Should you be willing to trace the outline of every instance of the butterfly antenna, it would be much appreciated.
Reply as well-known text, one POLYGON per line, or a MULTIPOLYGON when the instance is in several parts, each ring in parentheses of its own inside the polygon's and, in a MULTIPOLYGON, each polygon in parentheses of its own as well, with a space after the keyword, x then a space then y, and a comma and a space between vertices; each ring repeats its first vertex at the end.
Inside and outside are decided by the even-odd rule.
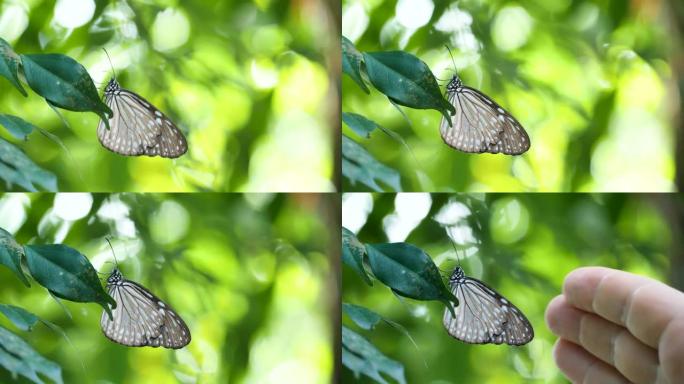
POLYGON ((456 71, 456 67, 455 60, 453 56, 452 52, 448 45, 445 45, 445 46, 449 53, 452 60, 452 63, 454 67, 455 72, 456 71))
POLYGON ((111 60, 111 58, 108 53, 106 49, 104 47, 102 48, 105 53, 107 57, 111 67, 114 75, 114 79, 116 80, 117 79, 116 72, 113 66, 113 64, 111 60))
MULTIPOLYGON (((460 259, 458 255, 458 251, 454 242, 450 235, 448 236, 453 249, 454 249, 456 256, 457 260, 457 264, 459 267, 461 266, 460 261, 460 259)), ((447 227, 447 232, 449 232, 449 227, 447 227)))
POLYGON ((105 237, 105 239, 109 245, 114 257, 115 261, 116 268, 118 269, 118 260, 116 258, 114 250, 112 245, 108 237, 105 237))

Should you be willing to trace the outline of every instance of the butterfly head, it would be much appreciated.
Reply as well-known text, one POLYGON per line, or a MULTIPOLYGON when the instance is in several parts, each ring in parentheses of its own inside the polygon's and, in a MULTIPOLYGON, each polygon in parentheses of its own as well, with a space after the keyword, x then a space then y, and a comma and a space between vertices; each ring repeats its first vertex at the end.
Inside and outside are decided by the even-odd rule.
POLYGON ((107 280, 107 284, 110 285, 116 284, 120 283, 123 279, 121 272, 116 267, 110 274, 107 280))
POLYGON ((447 85, 447 91, 450 92, 454 92, 458 91, 463 87, 463 83, 458 75, 453 75, 452 78, 447 85))
POLYGON ((111 78, 107 85, 105 89, 105 93, 113 93, 119 90, 120 89, 120 85, 119 84, 116 80, 115 78, 111 78))
POLYGON ((464 273, 463 269, 459 266, 457 266, 452 273, 449 280, 451 283, 456 282, 464 278, 464 273))

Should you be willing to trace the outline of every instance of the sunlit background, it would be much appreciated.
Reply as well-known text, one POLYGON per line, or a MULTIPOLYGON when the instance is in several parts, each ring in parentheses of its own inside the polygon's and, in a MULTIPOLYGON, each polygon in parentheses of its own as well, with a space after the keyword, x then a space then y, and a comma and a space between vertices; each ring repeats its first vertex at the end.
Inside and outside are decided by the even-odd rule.
MULTIPOLYGON (((530 151, 520 157, 463 154, 447 147, 439 135, 440 112, 404 108, 411 124, 376 90, 369 97, 347 76, 343 76, 342 112, 359 113, 398 133, 407 141, 415 156, 379 131, 369 140, 359 138, 346 126, 343 131, 371 152, 375 158, 401 173, 403 190, 456 191, 670 191, 675 189, 675 137, 676 117, 681 111, 674 56, 681 55, 682 36, 678 36, 672 1, 596 1, 592 0, 516 2, 472 0, 439 2, 428 0, 344 0, 343 5, 343 34, 361 51, 406 50, 426 62, 445 89, 446 82, 457 72, 466 84, 484 91, 517 117, 529 133, 532 145, 530 151), (453 63, 444 45, 451 46, 454 56, 453 63)), ((363 188, 345 183, 345 190, 363 188)))
POLYGON ((189 142, 189 152, 178 160, 143 157, 128 158, 109 152, 100 145, 96 136, 97 116, 91 113, 77 113, 60 110, 68 126, 33 92, 26 99, 5 79, 0 79, 0 112, 18 116, 58 136, 66 149, 36 132, 24 143, 12 138, 1 128, 0 135, 18 145, 40 166, 56 174, 60 191, 330 191, 335 189, 333 147, 339 141, 337 117, 338 104, 336 78, 326 69, 339 62, 339 40, 328 2, 271 0, 206 2, 198 0, 181 2, 64 0, 52 1, 11 0, 0 2, 0 37, 8 41, 17 53, 62 53, 72 57, 84 65, 101 90, 114 72, 122 86, 140 94, 170 116, 185 133, 189 142), (111 64, 103 49, 109 53, 111 64))
MULTIPOLYGON (((19 331, 1 314, 0 324, 18 335, 40 353, 62 366, 64 382, 133 383, 330 383, 333 369, 333 313, 339 305, 332 269, 338 264, 330 258, 330 236, 339 236, 331 212, 340 208, 333 195, 280 195, 262 194, 240 195, 210 194, 171 195, 99 194, 0 194, 0 227, 12 233, 21 244, 63 243, 85 254, 104 279, 114 267, 114 258, 105 240, 107 236, 111 238, 118 263, 125 277, 142 284, 174 307, 192 331, 192 343, 180 350, 124 347, 106 339, 100 329, 101 306, 94 304, 82 304, 61 300, 69 314, 35 281, 30 288, 25 287, 8 268, 0 265, 0 303, 19 306, 61 327, 67 336, 61 335, 40 323, 30 332, 19 331)), ((14 382, 6 370, 0 367, 0 383, 14 382)))
MULTIPOLYGON (((684 224, 684 198, 678 195, 570 194, 437 194, 412 193, 392 194, 348 193, 343 195, 343 225, 365 243, 408 242, 426 251, 441 269, 445 279, 457 264, 457 258, 467 275, 483 280, 508 298, 526 314, 535 329, 535 340, 523 347, 464 344, 450 337, 442 326, 443 303, 399 299, 378 281, 371 288, 350 268, 343 266, 343 302, 364 306, 405 327, 416 345, 396 328, 381 321, 373 331, 360 330, 347 316, 343 317, 343 323, 368 339, 384 354, 405 366, 407 383, 567 383, 553 362, 551 351, 555 338, 547 328, 543 317, 547 303, 560 292, 564 275, 579 266, 602 265, 651 277, 684 289, 684 258, 678 250, 682 243, 674 229, 684 224)), ((354 380, 351 371, 344 369, 343 382, 373 383, 369 378, 354 380)))

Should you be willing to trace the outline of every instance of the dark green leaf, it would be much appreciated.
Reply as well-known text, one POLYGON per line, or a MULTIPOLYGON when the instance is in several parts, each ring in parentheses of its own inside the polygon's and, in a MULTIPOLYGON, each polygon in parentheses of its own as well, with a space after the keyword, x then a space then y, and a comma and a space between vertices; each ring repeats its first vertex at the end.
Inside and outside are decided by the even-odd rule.
POLYGON ((406 383, 404 371, 404 366, 400 363, 387 357, 374 346, 374 345, 359 334, 343 326, 342 329, 342 361, 343 365, 352 371, 357 378, 362 374, 367 376, 380 383, 387 383, 380 373, 384 373, 402 384, 406 383))
POLYGON ((21 268, 21 260, 24 256, 23 248, 18 244, 10 233, 1 228, 0 229, 0 263, 6 266, 15 273, 24 284, 28 287, 30 285, 21 268))
POLYGON ((399 173, 395 170, 380 163, 360 145, 345 135, 342 135, 342 171, 344 176, 348 178, 353 186, 358 182, 376 191, 380 192, 384 190, 377 184, 375 180, 381 181, 391 187, 393 191, 401 192, 401 183, 399 173))
POLYGON ((351 77, 361 88, 365 93, 369 94, 370 91, 364 82, 361 76, 361 65, 363 60, 363 56, 354 46, 352 42, 342 35, 342 71, 351 77))
POLYGON ((347 265, 355 270, 364 280, 367 284, 372 285, 372 282, 365 269, 363 266, 363 260, 365 253, 365 247, 356 237, 351 231, 343 227, 342 230, 342 261, 347 265))
POLYGON ((27 82, 32 89, 43 97, 50 103, 61 108, 74 111, 91 111, 99 115, 103 121, 108 122, 106 115, 111 116, 113 111, 101 101, 93 81, 84 67, 76 61, 66 55, 56 54, 35 54, 33 55, 21 55, 27 82))
POLYGON ((20 57, 13 51, 11 47, 4 39, 0 38, 0 76, 7 78, 24 96, 28 95, 19 82, 18 71, 20 63, 20 57))
POLYGON ((30 331, 37 322, 39 320, 37 316, 19 307, 7 304, 0 304, 0 310, 15 326, 23 331, 30 331))
POLYGON ((22 339, 5 328, 0 326, 0 365, 12 374, 15 379, 20 374, 35 383, 44 383, 38 375, 38 373, 50 379, 55 383, 62 384, 61 366, 45 358, 36 351, 22 339))
POLYGON ((4 114, 0 114, 0 125, 3 125, 15 138, 23 140, 27 139, 29 134, 33 131, 34 127, 33 125, 16 116, 4 114))
POLYGON ((97 302, 110 314, 109 304, 115 307, 116 303, 104 290, 98 278, 97 273, 86 257, 76 250, 64 245, 56 244, 54 245, 25 245, 25 251, 28 268, 35 280, 52 292, 56 296, 68 300, 78 302, 97 302))
POLYGON ((364 307, 359 306, 347 303, 342 303, 342 308, 345 313, 360 327, 364 329, 369 330, 373 328, 382 318, 380 315, 364 307))
POLYGON ((17 185, 29 191, 37 191, 36 185, 40 186, 44 189, 50 191, 57 191, 57 181, 54 174, 43 169, 38 166, 19 149, 7 141, 0 139, 0 176, 7 184, 7 190, 13 185, 17 185))
POLYGON ((443 97, 433 73, 425 63, 413 55, 402 51, 391 51, 387 52, 376 52, 363 54, 369 79, 376 88, 398 104, 417 109, 434 109, 439 111, 450 121, 450 112, 455 113, 454 107, 443 97))
POLYGON ((366 244, 366 248, 370 267, 375 277, 389 287, 399 295, 420 300, 439 300, 451 308, 451 302, 457 302, 457 300, 445 285, 441 277, 439 269, 424 251, 408 243, 382 243, 378 244, 366 244))
POLYGON ((369 138, 371 133, 374 129, 378 128, 378 124, 368 119, 361 115, 353 113, 342 113, 342 119, 344 123, 348 125, 351 129, 361 137, 369 138))

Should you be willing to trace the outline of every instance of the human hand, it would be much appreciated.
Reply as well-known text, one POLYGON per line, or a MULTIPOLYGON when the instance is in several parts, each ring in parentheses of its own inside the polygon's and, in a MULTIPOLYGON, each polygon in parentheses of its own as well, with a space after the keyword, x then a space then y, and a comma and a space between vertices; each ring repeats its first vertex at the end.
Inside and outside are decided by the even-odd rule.
POLYGON ((565 376, 574 383, 658 383, 667 384, 684 383, 684 293, 652 279, 617 270, 601 267, 583 267, 573 271, 566 276, 562 294, 554 298, 547 307, 546 320, 551 331, 560 337, 554 348, 554 360, 565 376))

